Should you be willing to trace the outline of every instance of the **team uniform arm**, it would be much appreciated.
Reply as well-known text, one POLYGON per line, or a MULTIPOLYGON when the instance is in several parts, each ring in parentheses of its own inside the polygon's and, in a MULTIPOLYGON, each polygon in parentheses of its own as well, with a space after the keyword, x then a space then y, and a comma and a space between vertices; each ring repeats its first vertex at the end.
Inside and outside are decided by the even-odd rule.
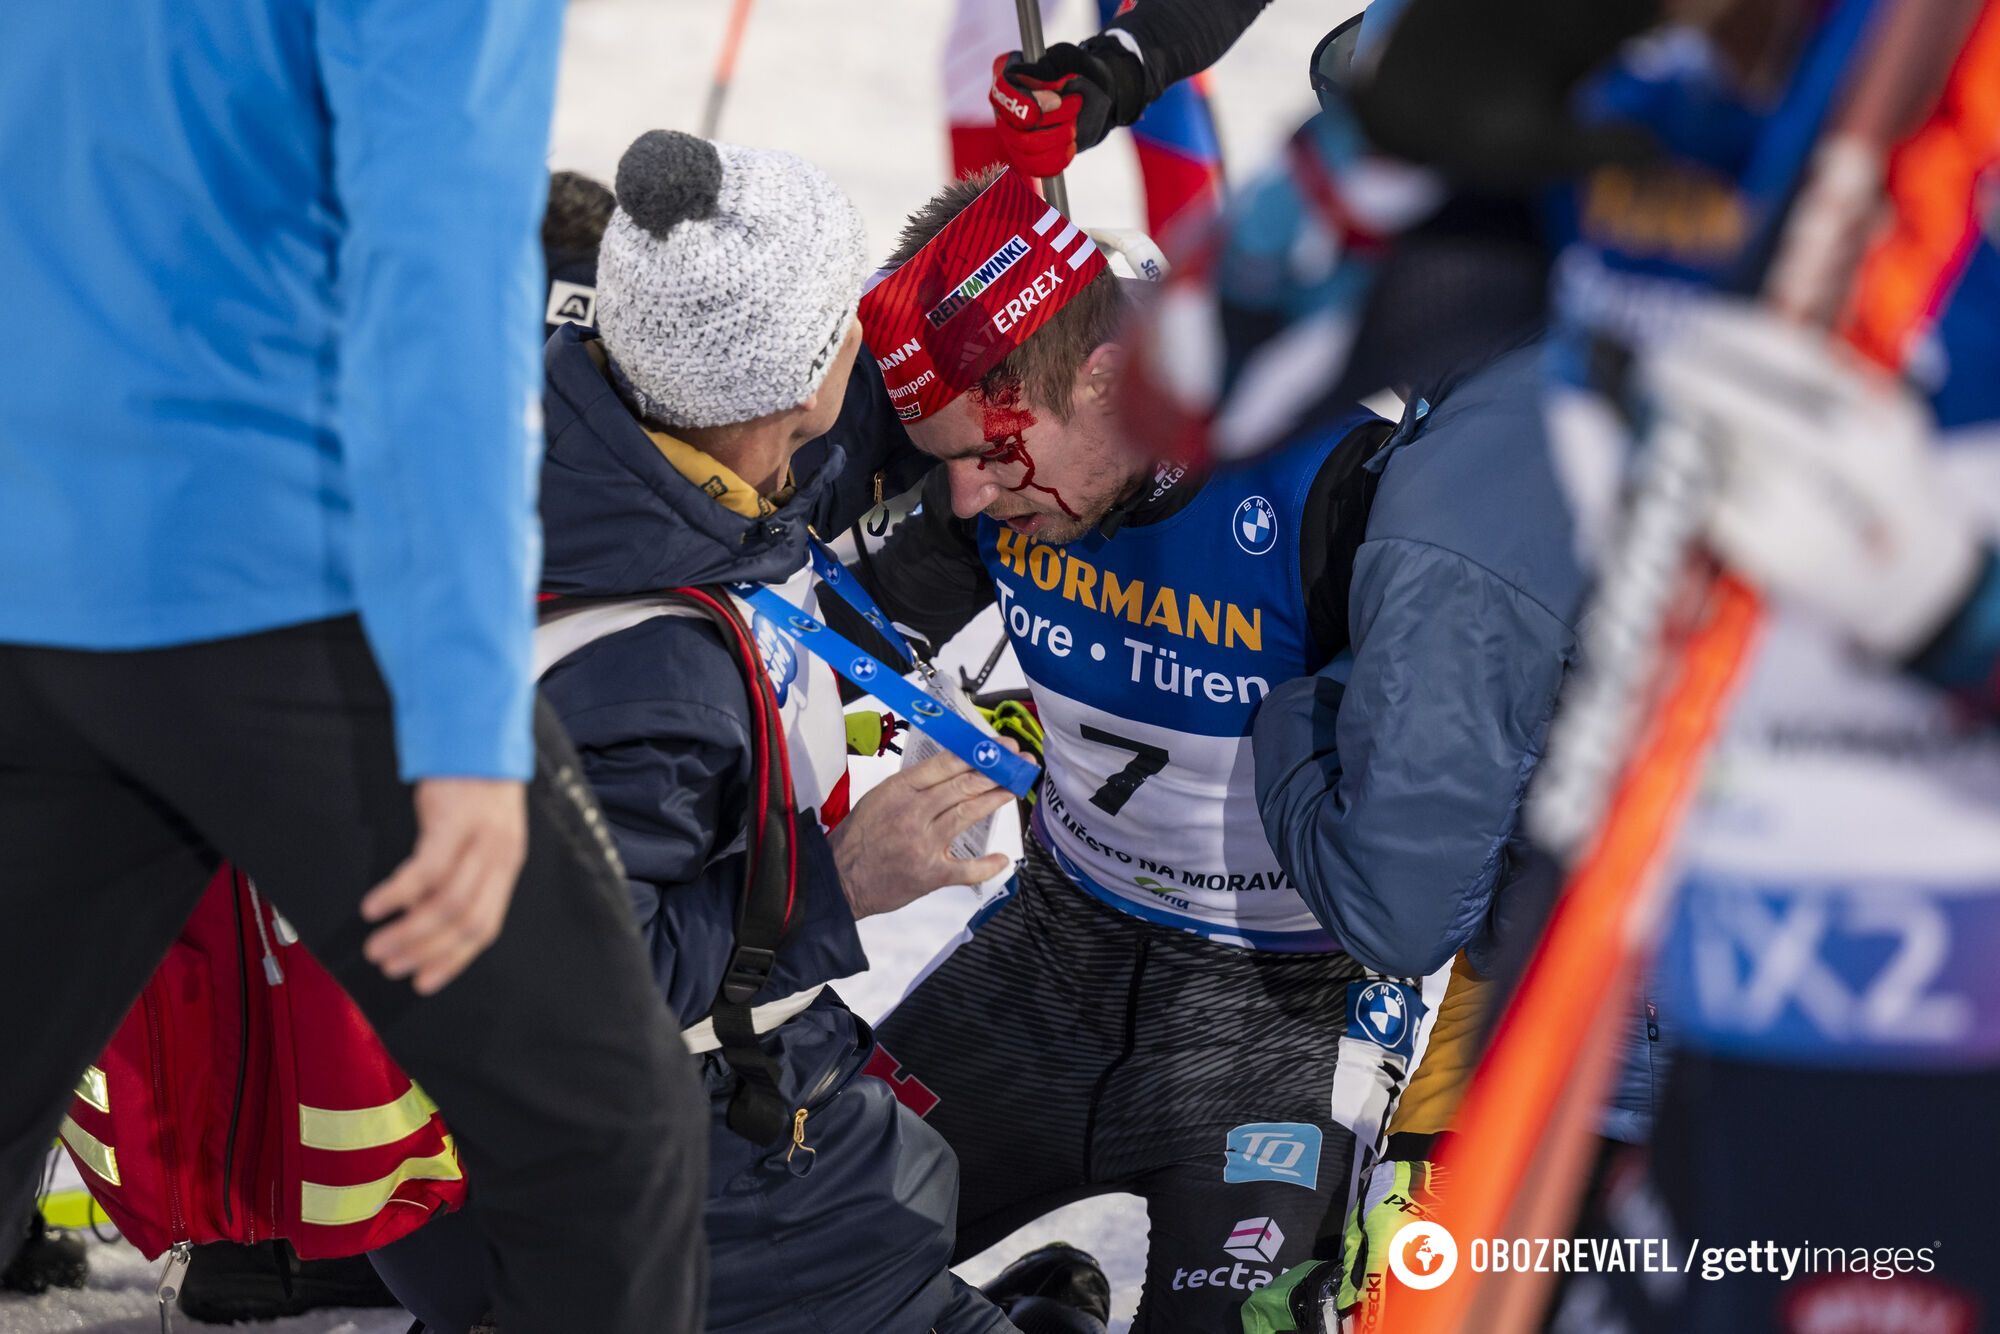
POLYGON ((1145 101, 1157 99, 1167 86, 1203 71, 1219 60, 1261 13, 1270 0, 1142 0, 1110 24, 1105 31, 1126 33, 1137 48, 1145 73, 1145 101))
POLYGON ((333 178, 344 225, 337 266, 344 323, 335 386, 343 473, 351 489, 353 574, 362 623, 392 695, 401 775, 526 778, 533 768, 530 736, 532 592, 541 559, 533 480, 540 449, 538 340, 543 294, 537 236, 547 185, 545 158, 563 11, 557 0, 417 6, 393 0, 327 0, 317 6, 313 30, 332 130, 333 178))
POLYGON ((1265 828, 1276 855, 1322 923, 1363 966, 1393 976, 1425 976, 1446 962, 1474 936, 1485 916, 1570 653, 1573 635, 1560 618, 1496 575, 1454 553, 1422 542, 1393 539, 1366 542, 1357 556, 1351 616, 1355 646, 1318 673, 1277 686, 1260 708, 1252 734, 1257 794, 1265 828))

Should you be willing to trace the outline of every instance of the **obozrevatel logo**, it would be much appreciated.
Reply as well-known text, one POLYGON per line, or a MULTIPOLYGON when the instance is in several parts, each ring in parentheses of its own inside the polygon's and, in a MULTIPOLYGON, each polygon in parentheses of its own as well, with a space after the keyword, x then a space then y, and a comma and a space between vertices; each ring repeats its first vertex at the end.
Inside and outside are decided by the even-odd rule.
POLYGON ((1437 1222, 1417 1221, 1405 1225, 1394 1234, 1389 1244, 1389 1266, 1396 1277, 1409 1288, 1420 1290, 1434 1289, 1447 1281, 1455 1271, 1458 1260, 1458 1247, 1450 1232, 1437 1222))
POLYGON ((1253 495, 1242 501, 1235 513, 1232 524, 1232 532, 1239 547, 1250 555, 1262 555, 1271 550, 1276 543, 1276 514, 1271 502, 1259 495, 1253 495))

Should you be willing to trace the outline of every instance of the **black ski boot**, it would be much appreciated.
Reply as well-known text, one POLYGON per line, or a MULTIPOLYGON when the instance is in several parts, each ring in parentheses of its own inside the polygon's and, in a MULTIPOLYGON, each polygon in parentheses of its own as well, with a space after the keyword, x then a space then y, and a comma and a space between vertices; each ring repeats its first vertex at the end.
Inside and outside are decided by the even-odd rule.
POLYGON ((1109 1284, 1095 1257, 1067 1243, 1057 1242, 1039 1248, 1014 1261, 981 1290, 1023 1334, 1105 1334, 1110 1311, 1109 1284))
POLYGON ((40 1294, 52 1287, 74 1289, 84 1287, 88 1274, 86 1243, 82 1238, 65 1232, 51 1232, 37 1208, 31 1214, 25 1236, 0 1275, 0 1289, 28 1294, 40 1294))
POLYGON ((393 1307, 398 1305, 365 1256, 303 1262, 285 1241, 250 1246, 220 1243, 195 1246, 179 1297, 180 1309, 189 1319, 204 1323, 221 1324, 295 1316, 314 1309, 346 1307, 393 1307))

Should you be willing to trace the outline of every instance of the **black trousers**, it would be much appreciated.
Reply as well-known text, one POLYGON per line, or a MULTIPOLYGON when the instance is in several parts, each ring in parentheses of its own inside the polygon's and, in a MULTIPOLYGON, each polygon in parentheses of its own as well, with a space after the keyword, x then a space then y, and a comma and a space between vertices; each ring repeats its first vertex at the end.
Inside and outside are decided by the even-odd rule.
POLYGON ((1039 841, 1031 837, 1012 892, 975 917, 970 932, 878 1026, 878 1069, 956 1152, 960 1168, 957 1261, 976 1254, 1053 1209, 1102 1193, 1127 1190, 1147 1200, 1149 1230, 1145 1281, 1133 1334, 1214 1334, 1238 1328, 1238 1308, 1251 1292, 1312 1255, 1316 1234, 1329 1213, 1346 1208, 1358 1145, 1353 1131, 1334 1116, 1337 1068, 1370 1067, 1352 1086, 1379 1087, 1385 1101, 1403 1078, 1401 1062, 1368 1043, 1344 1042, 1347 989, 1364 975, 1346 955, 1264 953, 1227 946, 1138 920, 1090 897, 1070 882, 1039 841))
POLYGON ((359 900, 409 853, 416 833, 410 789, 397 779, 389 696, 354 617, 209 643, 141 652, 95 653, 0 646, 0 1202, 10 1209, 39 1166, 78 1074, 98 1054, 177 933, 221 856, 243 867, 365 1012, 397 1060, 436 1100, 453 1129, 471 1186, 469 1206, 492 1250, 500 1278, 495 1307, 508 1334, 700 1330, 705 1266, 701 1220, 707 1140, 706 1099, 651 977, 615 862, 598 834, 574 753, 545 709, 536 718, 537 769, 529 796, 529 855, 500 938, 443 992, 423 999, 364 960, 359 900))

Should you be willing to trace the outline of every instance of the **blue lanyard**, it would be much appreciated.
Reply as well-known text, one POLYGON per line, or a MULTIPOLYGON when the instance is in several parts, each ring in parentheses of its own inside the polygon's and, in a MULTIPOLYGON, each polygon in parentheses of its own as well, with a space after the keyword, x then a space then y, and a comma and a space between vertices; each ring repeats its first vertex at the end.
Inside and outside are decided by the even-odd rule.
POLYGON ((837 596, 883 636, 914 667, 925 670, 928 665, 879 607, 867 590, 831 554, 818 539, 808 534, 809 559, 822 584, 837 596))
MULTIPOLYGON (((930 692, 914 685, 881 660, 779 596, 774 590, 759 584, 735 584, 730 589, 845 678, 882 701, 941 746, 1016 795, 1025 797, 1040 776, 1038 766, 1004 747, 930 692)), ((810 545, 813 566, 825 587, 844 600, 928 674, 929 666, 916 656, 867 593, 816 541, 810 545)))

